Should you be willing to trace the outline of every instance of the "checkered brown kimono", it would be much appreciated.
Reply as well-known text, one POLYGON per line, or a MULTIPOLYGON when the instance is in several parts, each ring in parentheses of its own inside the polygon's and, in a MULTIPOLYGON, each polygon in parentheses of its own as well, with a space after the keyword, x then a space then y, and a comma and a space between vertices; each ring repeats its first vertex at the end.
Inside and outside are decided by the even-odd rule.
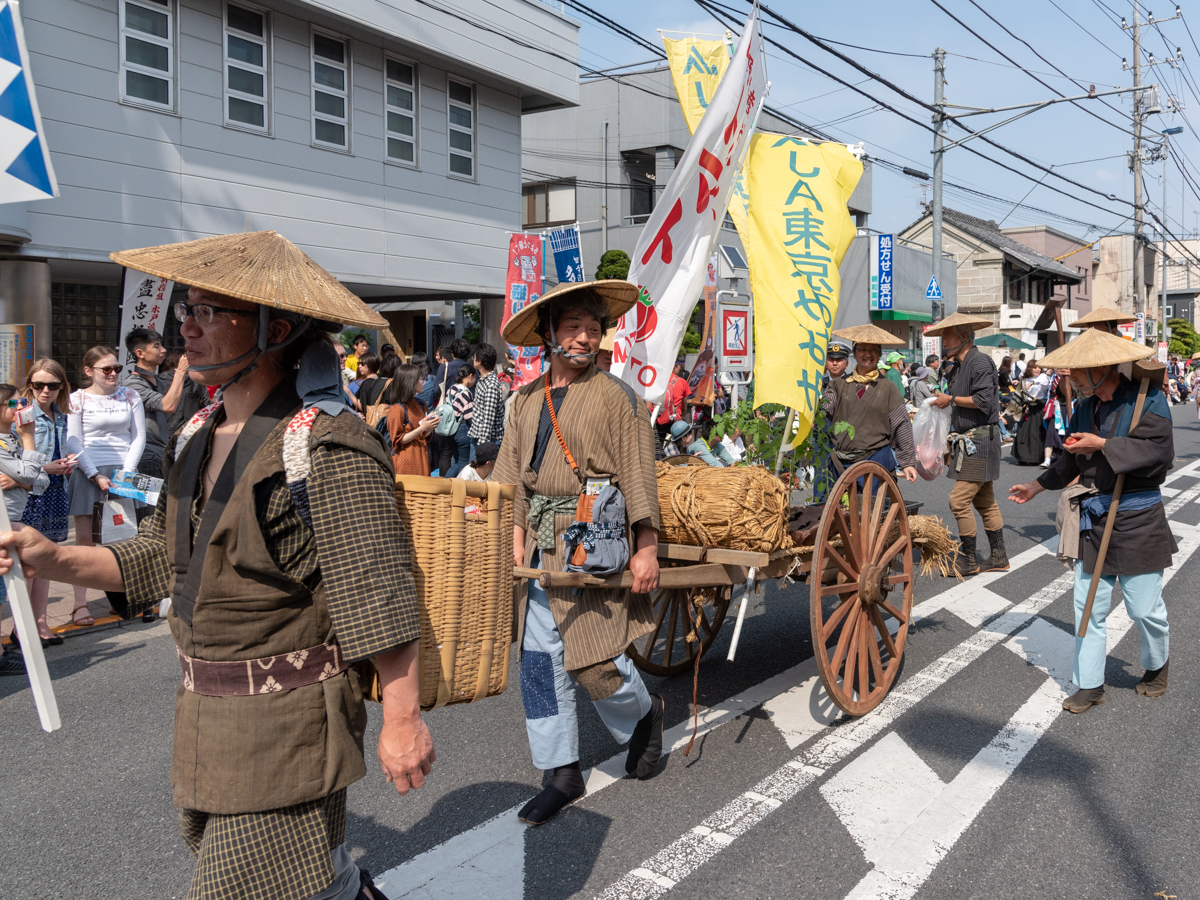
MULTIPOLYGON (((625 496, 628 523, 644 521, 656 530, 661 526, 654 462, 654 439, 647 410, 626 385, 592 365, 570 385, 557 416, 566 442, 586 476, 609 476, 625 496)), ((565 645, 564 668, 574 670, 620 656, 633 640, 653 629, 652 607, 648 596, 617 590, 587 588, 577 596, 568 589, 548 589, 551 609, 565 645)), ((556 438, 552 434, 539 471, 534 471, 530 465, 542 410, 546 404, 542 377, 518 391, 492 479, 518 486, 513 518, 517 526, 526 527, 530 498, 536 494, 551 497, 577 497, 581 485, 566 461, 556 438)), ((561 535, 574 519, 573 513, 554 516, 555 547, 541 552, 541 567, 554 572, 564 570, 561 535)), ((527 585, 521 581, 517 589, 517 638, 519 647, 523 633, 527 585)), ((526 528, 525 560, 528 565, 536 548, 536 533, 526 528)))
MULTIPOLYGON (((355 415, 321 416, 312 425, 312 468, 307 481, 312 528, 303 523, 286 483, 281 451, 285 417, 251 460, 221 516, 209 546, 191 623, 184 622, 175 603, 167 619, 181 651, 189 656, 214 662, 257 659, 336 640, 346 660, 366 659, 419 637, 419 621, 408 539, 396 510, 391 462, 379 441, 355 415)), ((365 775, 362 740, 366 717, 356 673, 351 669, 324 681, 283 692, 243 697, 209 697, 178 689, 171 782, 181 812, 181 833, 198 860, 188 899, 249 898, 300 900, 322 891, 333 879, 331 851, 345 840, 345 788, 365 775)), ((175 546, 178 503, 194 503, 199 485, 181 485, 183 465, 173 466, 174 446, 168 446, 164 464, 168 486, 138 537, 110 546, 120 565, 133 615, 174 592, 174 555, 192 548, 175 546)))

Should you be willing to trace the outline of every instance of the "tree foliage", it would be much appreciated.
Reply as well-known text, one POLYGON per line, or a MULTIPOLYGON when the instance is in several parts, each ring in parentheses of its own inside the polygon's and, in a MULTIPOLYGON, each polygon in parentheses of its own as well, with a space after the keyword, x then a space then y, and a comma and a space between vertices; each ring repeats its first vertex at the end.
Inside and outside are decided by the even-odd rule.
POLYGON ((631 260, 628 254, 620 250, 609 250, 603 254, 595 274, 595 279, 627 279, 631 260))
POLYGON ((1189 322, 1181 318, 1171 318, 1166 324, 1172 331, 1168 349, 1171 354, 1180 356, 1184 358, 1189 358, 1195 353, 1200 351, 1200 337, 1189 322))

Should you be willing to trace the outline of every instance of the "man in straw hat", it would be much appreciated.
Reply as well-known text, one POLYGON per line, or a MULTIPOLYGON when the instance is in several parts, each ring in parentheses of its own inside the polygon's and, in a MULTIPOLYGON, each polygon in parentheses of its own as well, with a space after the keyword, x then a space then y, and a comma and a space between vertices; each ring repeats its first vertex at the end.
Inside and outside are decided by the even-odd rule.
POLYGON ((194 381, 223 387, 220 401, 199 411, 165 447, 166 489, 136 538, 104 547, 54 545, 30 529, 0 536, 0 572, 12 566, 7 554, 16 549, 29 576, 53 572, 60 581, 127 593, 131 616, 170 595, 168 621, 177 645, 183 682, 177 694, 171 779, 183 837, 198 859, 188 898, 377 899, 383 896, 352 861, 345 844, 346 788, 365 775, 363 686, 351 663, 373 659, 382 687, 383 725, 377 751, 384 774, 403 793, 421 787, 435 760, 430 735, 420 717, 417 667, 419 619, 407 534, 395 506, 392 463, 380 439, 348 408, 329 335, 345 324, 378 328, 384 321, 287 240, 271 231, 113 253, 114 262, 190 286, 186 300, 174 304, 194 381))
MULTIPOLYGON (((917 477, 915 448, 911 423, 902 394, 878 366, 882 346, 902 344, 900 340, 878 326, 868 324, 835 331, 834 338, 852 343, 856 366, 855 371, 846 377, 831 377, 823 389, 823 410, 830 422, 835 458, 829 460, 831 472, 817 483, 818 500, 823 498, 840 472, 847 466, 862 460, 878 462, 889 474, 901 466, 908 481, 913 483, 917 477)), ((830 349, 836 352, 836 347, 831 342, 830 349)))
POLYGON ((1168 524, 1159 488, 1174 460, 1172 416, 1165 398, 1153 379, 1144 378, 1140 388, 1119 372, 1118 365, 1144 358, 1154 351, 1094 328, 1045 357, 1046 366, 1070 368, 1073 385, 1082 396, 1071 419, 1071 435, 1058 462, 1034 481, 1010 487, 1011 499, 1023 504, 1044 490, 1063 490, 1078 477, 1081 488, 1073 499, 1072 515, 1059 514, 1064 521, 1059 556, 1074 558, 1076 634, 1085 618, 1085 604, 1094 578, 1100 577, 1086 631, 1075 643, 1074 680, 1081 690, 1063 702, 1064 709, 1077 714, 1104 702, 1106 624, 1113 587, 1119 580, 1129 616, 1137 624, 1142 640, 1141 663, 1146 671, 1136 692, 1151 697, 1161 696, 1167 689, 1169 639, 1167 612, 1162 596, 1162 576, 1178 548, 1168 524), (1099 573, 1095 572, 1106 530, 1111 535, 1099 573), (1114 493, 1119 488, 1120 496, 1112 525, 1108 524, 1114 493))
POLYGON ((1001 409, 997 369, 992 359, 974 346, 975 329, 992 325, 990 320, 956 312, 925 332, 926 336, 940 336, 943 340, 943 355, 957 363, 948 393, 936 393, 933 402, 940 408, 951 407, 950 464, 947 475, 955 481, 948 504, 958 524, 960 550, 956 566, 959 576, 975 575, 981 571, 1002 571, 1010 568, 1003 538, 1003 519, 994 495, 993 483, 999 476, 1002 439, 999 423, 1001 409), (981 567, 977 554, 977 526, 974 510, 980 511, 991 554, 981 567))
POLYGON ((654 464, 655 446, 647 409, 630 387, 593 364, 603 336, 636 301, 638 288, 628 281, 608 279, 594 282, 560 284, 512 317, 502 330, 506 342, 520 346, 544 346, 550 363, 546 375, 518 390, 492 480, 516 484, 514 550, 515 564, 559 572, 566 568, 563 535, 576 519, 581 499, 596 498, 598 506, 611 486, 622 494, 627 518, 619 536, 630 542, 628 567, 633 577, 633 589, 543 589, 536 580, 520 581, 517 596, 522 694, 533 764, 549 774, 544 789, 519 812, 520 820, 538 826, 586 793, 581 771, 576 703, 577 684, 585 689, 616 742, 630 744, 625 771, 642 779, 652 774, 662 754, 663 698, 650 694, 625 651, 633 641, 654 629, 649 595, 658 584, 657 546, 660 517, 654 464))

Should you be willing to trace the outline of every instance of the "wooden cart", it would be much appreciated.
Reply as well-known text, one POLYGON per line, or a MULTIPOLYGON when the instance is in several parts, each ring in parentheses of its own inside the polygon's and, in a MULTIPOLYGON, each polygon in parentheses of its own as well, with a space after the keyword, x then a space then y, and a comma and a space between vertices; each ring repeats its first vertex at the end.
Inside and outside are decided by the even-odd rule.
MULTIPOLYGON (((892 475, 876 463, 864 461, 850 466, 836 482, 826 502, 811 546, 768 553, 703 548, 676 544, 659 544, 660 585, 653 597, 655 628, 628 648, 628 654, 645 673, 673 676, 688 671, 712 644, 725 621, 735 586, 745 586, 729 658, 734 657, 748 594, 767 580, 789 576, 809 583, 811 638, 820 676, 833 703, 851 715, 864 715, 880 703, 897 679, 909 631, 914 579, 913 541, 904 500, 892 475)), ((538 578, 544 587, 633 586, 630 572, 603 578, 577 573, 557 573, 519 568, 516 575, 538 578)))

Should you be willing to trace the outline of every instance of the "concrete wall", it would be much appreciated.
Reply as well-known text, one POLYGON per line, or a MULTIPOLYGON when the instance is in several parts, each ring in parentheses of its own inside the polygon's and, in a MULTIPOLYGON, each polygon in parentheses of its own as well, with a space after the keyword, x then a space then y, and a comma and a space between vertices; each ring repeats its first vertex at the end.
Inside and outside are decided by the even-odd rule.
MULTIPOLYGON (((954 261, 947 260, 943 264, 943 274, 953 267, 957 274, 956 291, 958 309, 964 312, 997 318, 1003 297, 1004 281, 1004 257, 1002 253, 955 229, 948 224, 943 224, 943 249, 954 256, 954 261)), ((904 237, 929 246, 932 240, 930 219, 926 218, 904 233, 904 237)), ((943 284, 943 294, 947 290, 943 284)))
MULTIPOLYGON (((57 280, 71 269, 63 260, 104 263, 109 251, 245 230, 278 229, 360 294, 502 293, 508 231, 519 230, 521 109, 531 96, 539 102, 574 102, 573 66, 464 24, 410 0, 367 0, 296 4, 270 0, 270 135, 223 126, 222 5, 216 0, 181 0, 178 11, 177 67, 178 115, 119 102, 117 5, 115 0, 41 0, 23 9, 35 83, 62 194, 59 199, 28 204, 26 220, 33 239, 20 252, 52 259, 57 280), (350 149, 342 153, 314 146, 311 138, 310 28, 314 23, 350 37, 350 149), (384 161, 383 51, 388 50, 418 62, 418 159, 414 168, 384 161), (451 73, 476 84, 476 177, 469 180, 449 175, 447 147, 447 80, 451 73)), ((488 3, 471 0, 460 11, 538 39, 571 57, 577 52, 577 26, 544 5, 523 0, 488 3)))

